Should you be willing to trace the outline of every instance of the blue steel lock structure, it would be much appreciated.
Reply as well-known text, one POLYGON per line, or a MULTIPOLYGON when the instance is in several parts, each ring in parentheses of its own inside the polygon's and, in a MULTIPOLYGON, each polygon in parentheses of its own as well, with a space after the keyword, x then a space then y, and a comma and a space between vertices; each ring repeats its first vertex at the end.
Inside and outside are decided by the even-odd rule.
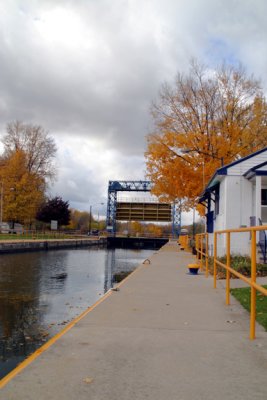
MULTIPOLYGON (((108 188, 107 217, 106 226, 108 232, 114 235, 116 234, 116 227, 117 201, 117 192, 151 192, 152 187, 152 183, 149 181, 142 181, 144 180, 136 181, 123 181, 113 180, 109 181, 108 188)), ((171 211, 172 231, 173 237, 178 237, 181 229, 181 202, 177 201, 171 205, 171 211)))

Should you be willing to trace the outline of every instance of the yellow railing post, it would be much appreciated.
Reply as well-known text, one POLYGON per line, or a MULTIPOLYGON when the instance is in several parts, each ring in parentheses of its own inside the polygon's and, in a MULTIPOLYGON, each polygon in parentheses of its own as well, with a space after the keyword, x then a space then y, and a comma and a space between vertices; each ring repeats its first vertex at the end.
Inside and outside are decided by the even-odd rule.
MULTIPOLYGON (((251 302, 250 306, 251 310, 250 317, 250 338, 251 340, 255 339, 255 332, 256 328, 255 324, 256 318, 256 295, 258 291, 267 297, 267 290, 264 286, 260 285, 256 282, 256 251, 257 233, 258 231, 267 230, 267 226, 248 227, 233 229, 227 229, 214 232, 214 253, 213 251, 214 259, 213 267, 214 281, 214 288, 216 288, 217 282, 217 264, 226 270, 226 305, 230 305, 230 282, 231 274, 250 285, 251 291, 251 302), (251 277, 249 278, 237 271, 231 267, 231 233, 241 233, 243 232, 251 232, 251 277), (218 245, 218 235, 226 233, 226 264, 217 259, 218 245)), ((198 235, 198 252, 201 256, 201 269, 203 269, 203 257, 206 256, 206 273, 207 271, 208 245, 208 238, 206 233, 198 235), (203 243, 205 237, 206 251, 203 251, 203 243)))
POLYGON ((203 270, 203 236, 201 233, 200 237, 201 243, 201 270, 203 270))
POLYGON ((196 235, 195 238, 195 242, 196 256, 198 262, 198 235, 196 235))
MULTIPOLYGON (((251 301, 250 322, 250 338, 251 340, 255 339, 255 329, 256 309, 256 290, 252 285, 251 287, 251 301)), ((251 236, 251 283, 255 283, 256 281, 256 231, 252 229, 251 236)))
POLYGON ((226 266, 227 266, 226 273, 226 305, 229 305, 230 303, 230 270, 229 272, 230 264, 230 232, 227 232, 226 235, 227 235, 226 239, 226 249, 227 253, 226 255, 227 259, 226 266))
POLYGON ((216 288, 217 284, 216 280, 217 276, 217 266, 216 262, 217 254, 217 234, 218 233, 214 232, 214 257, 213 272, 214 284, 214 288, 216 288))
POLYGON ((209 259, 208 244, 208 233, 206 233, 205 236, 205 263, 206 267, 205 276, 208 277, 209 273, 208 267, 209 259))

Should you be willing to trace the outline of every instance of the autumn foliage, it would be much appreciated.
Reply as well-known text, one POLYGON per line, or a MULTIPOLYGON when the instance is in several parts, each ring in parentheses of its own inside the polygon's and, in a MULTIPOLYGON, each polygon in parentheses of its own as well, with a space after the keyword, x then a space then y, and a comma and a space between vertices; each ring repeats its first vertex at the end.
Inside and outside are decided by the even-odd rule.
POLYGON ((7 124, 6 133, 3 138, 2 141, 4 145, 4 154, 5 158, 8 158, 14 154, 18 150, 24 152, 27 170, 31 173, 37 174, 46 181, 54 178, 56 173, 53 161, 56 154, 56 146, 53 137, 39 125, 26 124, 19 121, 15 121, 7 124))
POLYGON ((4 146, 4 151, 0 158, 0 180, 2 199, 1 199, 3 214, 1 216, 3 221, 18 222, 29 225, 35 221, 36 213, 41 204, 45 199, 45 193, 48 186, 48 182, 55 177, 55 170, 53 160, 56 154, 56 146, 53 138, 39 125, 26 124, 17 121, 7 124, 6 134, 2 137, 2 142, 4 146))
POLYGON ((25 154, 22 150, 17 150, 7 159, 1 160, 0 176, 1 184, 3 188, 3 220, 6 221, 20 222, 30 224, 35 218, 37 208, 44 198, 44 180, 38 175, 32 172, 27 169, 27 162, 25 154))
POLYGON ((151 109, 154 126, 153 130, 148 136, 148 146, 145 154, 147 162, 147 173, 154 185, 153 193, 165 200, 175 201, 182 200, 184 209, 192 206, 213 174, 221 165, 229 163, 267 145, 267 110, 266 101, 260 88, 259 82, 252 77, 248 77, 241 66, 237 67, 223 65, 217 69, 212 71, 201 66, 193 60, 188 75, 178 74, 173 85, 163 84, 157 102, 153 104, 151 109))

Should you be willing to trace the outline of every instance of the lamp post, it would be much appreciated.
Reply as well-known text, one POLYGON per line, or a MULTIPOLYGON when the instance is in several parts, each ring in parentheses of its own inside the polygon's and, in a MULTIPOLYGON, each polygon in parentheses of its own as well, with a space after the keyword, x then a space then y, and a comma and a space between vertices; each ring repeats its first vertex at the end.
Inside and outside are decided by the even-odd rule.
POLYGON ((213 159, 217 159, 221 161, 221 167, 224 166, 224 157, 219 157, 209 153, 193 149, 183 149, 182 152, 183 154, 187 154, 193 152, 197 152, 197 153, 205 155, 213 159))
POLYGON ((3 219, 3 182, 1 182, 1 188, 0 203, 0 222, 2 225, 3 219))
POLYGON ((90 205, 90 209, 89 214, 90 212, 89 219, 89 235, 91 235, 91 221, 92 217, 91 219, 92 209, 92 205, 90 205))
MULTIPOLYGON (((222 168, 224 165, 224 159, 223 157, 219 157, 209 153, 193 149, 183 149, 181 152, 184 154, 186 154, 194 152, 205 155, 213 159, 217 159, 220 160, 222 168)), ((204 159, 203 157, 202 166, 203 184, 203 190, 205 190, 205 166, 204 159)), ((195 207, 193 210, 193 239, 195 236, 195 207)))
MULTIPOLYGON (((184 149, 180 151, 184 154, 192 153, 193 152, 197 152, 197 153, 205 155, 213 159, 217 159, 221 161, 221 167, 225 166, 224 165, 224 157, 219 157, 209 153, 193 149, 184 149)), ((203 191, 205 188, 205 166, 204 159, 203 157, 202 166, 203 184, 203 191)))
POLYGON ((96 203, 92 205, 90 205, 90 209, 89 213, 90 211, 89 220, 89 235, 91 235, 91 231, 92 217, 92 207, 98 205, 104 205, 104 203, 102 202, 100 203, 96 203))

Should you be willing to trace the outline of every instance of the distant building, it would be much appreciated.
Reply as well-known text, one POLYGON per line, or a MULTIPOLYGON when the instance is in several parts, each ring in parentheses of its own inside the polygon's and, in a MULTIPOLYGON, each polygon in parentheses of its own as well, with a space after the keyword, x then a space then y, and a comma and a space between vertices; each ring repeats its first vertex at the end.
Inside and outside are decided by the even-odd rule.
MULTIPOLYGON (((199 201, 206 206, 206 215, 207 231, 209 234, 209 252, 213 255, 213 232, 215 231, 233 228, 247 227, 262 224, 267 225, 267 147, 222 167, 217 170, 206 187, 199 201)), ((246 255, 250 255, 250 233, 231 234, 231 249, 232 253, 246 255)), ((226 252, 226 234, 218 235, 218 256, 223 256, 226 252)), ((265 235, 265 230, 261 235, 257 234, 258 243, 263 240, 265 235)))

